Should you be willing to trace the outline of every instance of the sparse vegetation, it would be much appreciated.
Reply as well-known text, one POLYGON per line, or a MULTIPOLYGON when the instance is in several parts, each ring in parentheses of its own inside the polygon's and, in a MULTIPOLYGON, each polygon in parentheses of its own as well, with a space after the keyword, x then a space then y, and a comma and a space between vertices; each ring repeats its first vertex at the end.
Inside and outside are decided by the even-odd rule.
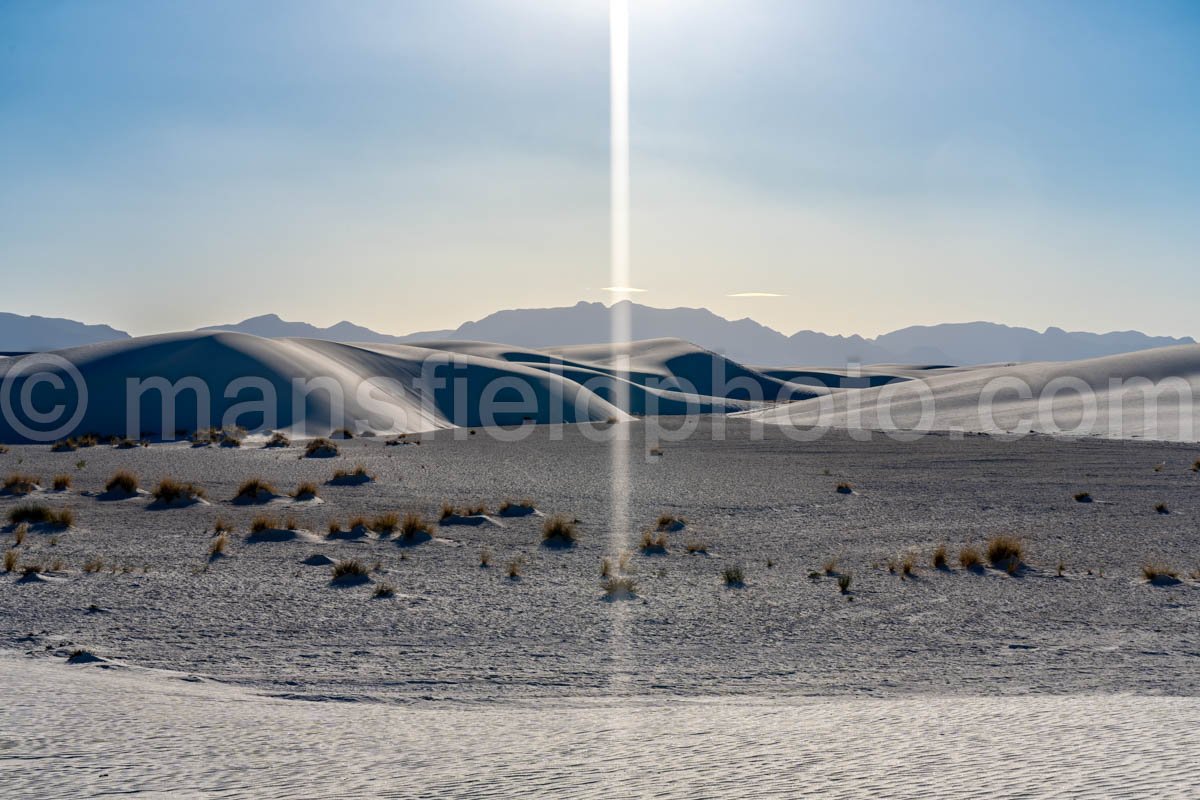
POLYGON ((337 456, 339 452, 338 446, 332 441, 326 438, 320 437, 308 442, 305 449, 305 457, 310 458, 325 458, 337 456))
POLYGON ((58 492, 63 492, 69 490, 72 484, 72 476, 65 474, 61 474, 53 477, 53 489, 58 492))
POLYGON ((1157 585, 1173 584, 1179 582, 1179 572, 1167 566, 1160 564, 1148 564, 1142 567, 1142 576, 1148 581, 1157 585))
POLYGON ((106 492, 130 495, 134 494, 137 490, 139 486, 139 480, 135 474, 126 470, 120 470, 112 475, 105 485, 106 492))
POLYGON ((578 539, 578 533, 574 522, 564 516, 556 516, 544 521, 542 533, 542 540, 544 545, 555 547, 573 547, 578 539))
POLYGON ((691 542, 686 545, 686 551, 689 555, 696 554, 708 555, 708 547, 707 543, 701 542, 691 542))
POLYGON ((506 577, 510 580, 515 581, 520 579, 522 575, 524 561, 519 557, 510 561, 506 567, 506 577))
POLYGON ((371 525, 372 529, 381 534, 391 535, 399 529, 401 521, 398 515, 392 512, 387 513, 376 516, 371 525))
POLYGON ((17 567, 19 556, 18 552, 14 549, 9 549, 5 551, 3 559, 4 570, 7 574, 13 572, 17 567))
POLYGON ((218 517, 214 524, 214 534, 230 533, 233 532, 233 526, 220 517, 218 517))
POLYGON ((1170 513, 1167 505, 1163 502, 1156 503, 1155 510, 1159 515, 1166 515, 1170 513))
POLYGON ((385 599, 394 597, 396 593, 396 589, 395 586, 387 582, 381 582, 376 585, 372 596, 377 599, 385 599))
POLYGON ((286 519, 284 524, 287 531, 295 531, 299 529, 299 524, 297 520, 292 516, 288 516, 286 519))
POLYGON ((978 549, 972 546, 965 546, 960 550, 958 559, 960 567, 966 570, 979 570, 982 566, 982 557, 978 549))
POLYGON ((101 559, 97 558, 91 558, 83 564, 83 572, 88 574, 97 573, 103 570, 105 565, 101 559))
POLYGON ((659 531, 667 531, 669 532, 681 530, 687 524, 685 519, 669 514, 665 513, 660 515, 656 521, 656 529, 659 531))
POLYGON ((432 536, 433 531, 431 525, 427 522, 418 514, 409 512, 405 515, 400 524, 401 540, 406 543, 412 543, 432 536))
POLYGON ((332 433, 330 438, 335 439, 348 440, 355 439, 355 434, 349 428, 343 427, 337 429, 332 433))
POLYGON ((261 478, 249 478, 241 484, 234 498, 234 502, 259 502, 270 498, 276 495, 275 487, 261 478))
POLYGON ((359 561, 354 559, 338 561, 332 568, 332 577, 334 581, 344 582, 359 581, 365 581, 368 577, 368 569, 359 561))
POLYGON ((837 483, 836 492, 840 494, 849 495, 854 493, 853 486, 849 483, 845 482, 837 483))
POLYGON ((54 442, 51 446, 51 452, 72 452, 78 449, 78 445, 75 439, 70 438, 54 442))
POLYGON ((604 557, 601 562, 600 575, 603 578, 607 578, 612 574, 613 570, 612 562, 608 557, 604 557))
POLYGON ((491 566, 493 557, 490 549, 485 547, 481 549, 479 559, 479 566, 482 568, 488 568, 491 566))
POLYGON ((316 484, 312 482, 302 482, 297 487, 292 496, 296 501, 309 501, 318 497, 318 488, 316 484))
POLYGON ((997 536, 988 541, 987 552, 987 560, 993 567, 1014 572, 1023 564, 1025 554, 1023 544, 1020 539, 1010 536, 997 536))
POLYGON ((498 506, 498 513, 502 516, 523 516, 533 514, 536 509, 533 501, 529 499, 525 499, 518 501, 505 500, 498 506))
POLYGON ((162 479, 152 493, 154 500, 160 503, 168 505, 183 502, 190 502, 205 498, 204 490, 190 483, 183 483, 168 477, 162 479))
POLYGON ((29 494, 37 490, 39 488, 40 477, 18 473, 12 473, 5 478, 2 489, 3 492, 10 495, 21 496, 29 494))
POLYGON ((291 446, 291 439, 281 432, 274 432, 268 439, 263 447, 270 448, 286 448, 291 446))
POLYGON ((741 566, 732 566, 723 570, 722 575, 722 580, 727 587, 734 588, 739 588, 745 586, 745 577, 744 572, 741 566))
POLYGON ((641 541, 640 548, 643 554, 648 555, 663 555, 667 553, 668 538, 665 533, 661 533, 656 536, 653 532, 647 531, 643 533, 641 541))
POLYGON ((18 525, 22 523, 33 525, 42 525, 60 528, 70 527, 74 522, 74 513, 69 509, 54 510, 42 504, 26 504, 12 509, 7 516, 11 524, 18 525))
POLYGON ((228 537, 225 533, 221 533, 214 538, 210 544, 208 555, 210 559, 215 559, 226 555, 226 551, 228 544, 228 537))
POLYGON ((331 484, 350 484, 365 483, 374 480, 374 476, 370 474, 364 465, 359 464, 352 470, 338 469, 334 473, 330 481, 331 484))
POLYGON ((28 526, 25 524, 18 524, 14 531, 14 546, 20 546, 23 544, 28 533, 28 526))
POLYGON ((602 583, 605 595, 609 598, 635 597, 637 593, 638 586, 634 578, 627 576, 613 576, 605 579, 602 583))
POLYGON ((935 569, 943 570, 948 569, 947 550, 946 545, 942 544, 937 547, 934 551, 932 559, 932 564, 935 569))
POLYGON ((848 573, 839 576, 837 581, 840 592, 842 595, 848 594, 852 581, 852 575, 848 573))
POLYGON ((1093 503, 1093 498, 1089 492, 1079 492, 1073 496, 1075 501, 1079 503, 1093 503))
POLYGON ((914 573, 916 566, 916 557, 911 553, 907 553, 900 559, 900 566, 902 577, 911 577, 914 573))
POLYGON ((250 530, 252 534, 262 533, 262 532, 276 529, 278 523, 274 518, 264 515, 259 515, 254 518, 251 523, 250 530))
POLYGON ((828 558, 822 566, 824 573, 829 576, 835 575, 837 571, 837 566, 838 562, 836 558, 828 558))

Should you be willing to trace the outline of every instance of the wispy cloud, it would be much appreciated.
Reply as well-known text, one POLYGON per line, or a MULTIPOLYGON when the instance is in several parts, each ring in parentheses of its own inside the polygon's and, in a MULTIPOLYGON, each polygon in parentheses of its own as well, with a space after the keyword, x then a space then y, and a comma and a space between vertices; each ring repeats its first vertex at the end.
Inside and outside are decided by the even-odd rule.
POLYGON ((739 298, 769 298, 786 297, 787 295, 778 293, 766 292, 740 292, 727 295, 728 297, 739 298))
POLYGON ((603 287, 602 291, 617 293, 642 293, 648 291, 644 289, 631 287, 603 287))

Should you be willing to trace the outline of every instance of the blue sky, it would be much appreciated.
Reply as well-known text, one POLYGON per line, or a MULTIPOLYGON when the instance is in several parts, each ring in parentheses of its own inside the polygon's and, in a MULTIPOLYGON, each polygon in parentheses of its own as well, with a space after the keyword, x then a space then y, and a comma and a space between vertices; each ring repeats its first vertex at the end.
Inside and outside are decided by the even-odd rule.
MULTIPOLYGON (((194 327, 269 312, 326 325, 346 318, 388 332, 450 327, 500 308, 557 305, 602 298, 608 275, 608 67, 606 3, 589 0, 435 0, 407 2, 73 2, 0 0, 0 309, 107 322, 137 333, 194 327)), ((1200 5, 1194 2, 797 2, 793 0, 635 0, 632 24, 632 275, 646 304, 704 306, 729 317, 751 316, 785 332, 808 329, 872 335, 909 324, 986 319, 1019 325, 1197 335, 1192 294, 1200 248, 1200 5), (783 293, 783 298, 730 298, 747 291, 783 293)))

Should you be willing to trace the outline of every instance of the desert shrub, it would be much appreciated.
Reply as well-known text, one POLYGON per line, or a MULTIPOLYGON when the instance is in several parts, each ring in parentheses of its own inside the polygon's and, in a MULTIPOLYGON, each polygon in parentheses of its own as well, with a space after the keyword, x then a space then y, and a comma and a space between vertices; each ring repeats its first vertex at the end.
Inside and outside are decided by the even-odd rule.
POLYGON ((153 498, 158 502, 165 504, 171 504, 182 501, 190 501, 200 499, 205 496, 204 490, 189 483, 182 483, 169 477, 165 477, 159 482, 152 494, 153 498))
POLYGON ((745 585, 745 578, 744 571, 741 566, 732 566, 723 570, 722 577, 724 584, 728 587, 740 587, 745 585))
POLYGON ((478 503, 466 506, 462 509, 465 516, 481 516, 487 514, 487 509, 485 505, 481 503, 478 503))
POLYGON ((486 548, 481 549, 479 559, 479 566, 482 568, 488 568, 491 566, 493 557, 490 549, 486 548))
POLYGON ((320 437, 312 440, 306 445, 305 452, 305 456, 311 458, 322 458, 336 456, 339 452, 338 446, 332 441, 326 438, 320 437))
POLYGON ((853 486, 849 483, 845 482, 837 483, 836 490, 837 493, 846 495, 853 494, 853 486))
POLYGON ((54 477, 53 482, 53 489, 60 492, 68 490, 71 486, 72 482, 71 476, 66 474, 62 474, 54 477))
POLYGON ((54 442, 51 446, 51 452, 72 452, 78 449, 78 444, 75 439, 70 438, 54 442))
POLYGON ((1089 503, 1093 502, 1092 496, 1087 492, 1081 492, 1077 493, 1073 496, 1075 501, 1079 503, 1089 503))
POLYGON ((848 594, 850 586, 852 582, 852 575, 848 573, 839 576, 838 581, 838 586, 841 594, 848 594))
POLYGON ((95 433, 87 433, 78 438, 77 444, 80 448, 88 448, 97 446, 100 442, 100 437, 95 433))
POLYGON ((961 568, 969 570, 977 569, 982 566, 982 558, 978 549, 972 546, 965 546, 960 550, 958 560, 961 568))
POLYGON ((359 464, 352 470, 339 469, 334 472, 332 482, 367 481, 374 479, 363 464, 359 464))
POLYGON ((405 515, 401 521, 400 530, 402 539, 407 542, 432 535, 433 531, 431 526, 418 514, 409 512, 405 515))
POLYGON ((560 516, 556 516, 544 521, 542 533, 542 540, 545 545, 557 547, 571 547, 577 542, 578 536, 575 524, 570 519, 560 516))
POLYGON ((506 576, 511 580, 518 580, 521 578, 523 569, 524 561, 520 558, 515 558, 506 565, 506 576))
POLYGON ((290 447, 291 441, 289 437, 280 432, 274 432, 268 439, 263 447, 272 448, 285 448, 290 447))
POLYGON ((948 568, 947 551, 946 545, 942 544, 937 547, 934 551, 932 559, 932 564, 935 569, 943 570, 948 568))
POLYGON ((45 525, 64 528, 72 526, 74 520, 74 514, 69 508, 56 511, 42 504, 26 504, 12 509, 9 513, 8 518, 11 524, 45 525))
POLYGON ((634 578, 627 576, 613 576, 605 579, 602 583, 602 587, 606 595, 610 597, 633 596, 637 594, 638 586, 634 578))
POLYGON ((825 574, 831 576, 836 574, 838 562, 836 558, 829 558, 822 564, 822 569, 825 574))
POLYGON ((376 516, 370 526, 374 530, 379 533, 389 535, 394 533, 400 528, 400 517, 395 513, 390 512, 376 516))
POLYGON ((908 553, 902 557, 900 564, 901 572, 903 576, 908 577, 914 573, 916 566, 916 560, 914 554, 908 553))
POLYGON ((2 489, 6 493, 12 495, 26 495, 36 491, 39 487, 40 477, 19 473, 12 473, 5 478, 2 489))
POLYGON ((272 496, 276 494, 275 487, 271 484, 260 478, 250 478, 241 484, 235 496, 235 501, 254 501, 266 496, 272 496))
POLYGON ((215 559, 225 555, 228 544, 228 537, 225 533, 221 533, 214 538, 210 544, 208 552, 210 559, 215 559))
POLYGON ((338 561, 332 568, 332 576, 334 580, 338 580, 365 579, 368 575, 368 569, 359 561, 354 559, 338 561))
POLYGON ((379 599, 385 599, 394 597, 396 593, 395 586, 387 582, 381 582, 374 588, 373 597, 379 599))
POLYGON ((334 536, 342 533, 343 531, 339 522, 335 521, 331 521, 328 526, 327 530, 329 536, 334 536))
POLYGON ((365 516, 359 515, 351 519, 348 524, 348 528, 350 531, 359 530, 371 530, 371 526, 370 523, 365 516))
POLYGON ((1163 564, 1148 564, 1142 567, 1142 575, 1147 581, 1159 583, 1177 581, 1179 578, 1179 572, 1163 564))
POLYGON ((298 501, 305 501, 315 499, 318 495, 318 488, 316 484, 312 482, 301 482, 292 494, 293 498, 298 501))
POLYGON ((667 554, 668 537, 664 534, 660 534, 656 535, 649 531, 643 533, 640 546, 642 553, 648 555, 663 554, 667 554))
POLYGON ((1006 569, 1013 565, 1019 566, 1024 560, 1024 552, 1023 543, 1017 538, 1010 536, 997 536, 989 540, 986 553, 988 561, 993 567, 1006 569))
POLYGON ((707 543, 701 542, 691 542, 686 545, 686 552, 689 554, 702 554, 707 555, 708 551, 708 547, 707 543))
POLYGON ((336 430, 331 434, 330 438, 335 439, 350 440, 355 438, 355 434, 349 428, 343 427, 336 430))
POLYGON ((498 512, 503 516, 510 516, 520 514, 530 514, 536 509, 533 501, 529 499, 524 499, 519 501, 504 500, 498 507, 498 512))
POLYGON ((1155 511, 1161 515, 1166 515, 1170 513, 1168 507, 1165 503, 1161 502, 1155 505, 1155 511))
POLYGON ((276 529, 277 521, 272 517, 264 515, 260 515, 255 517, 252 521, 250 528, 251 533, 259 533, 270 530, 276 529))
POLYGON ((108 492, 119 492, 125 494, 132 494, 137 491, 139 484, 137 476, 132 472, 125 470, 121 470, 113 474, 107 482, 104 489, 108 492))
POLYGON ((664 513, 659 516, 656 521, 656 529, 659 531, 674 531, 679 530, 686 525, 686 521, 683 519, 670 514, 664 513))
POLYGON ((225 533, 231 533, 234 527, 219 516, 214 523, 214 533, 218 534, 225 533))
POLYGON ((4 552, 3 563, 5 573, 12 573, 17 567, 19 556, 18 552, 14 549, 9 549, 4 552))

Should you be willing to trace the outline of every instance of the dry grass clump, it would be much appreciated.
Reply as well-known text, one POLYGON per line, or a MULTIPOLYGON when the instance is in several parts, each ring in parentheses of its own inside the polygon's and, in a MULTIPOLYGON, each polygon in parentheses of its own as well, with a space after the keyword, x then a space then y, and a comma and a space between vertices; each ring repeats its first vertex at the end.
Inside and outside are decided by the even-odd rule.
POLYGON ((579 538, 574 522, 564 516, 556 516, 546 520, 543 525, 542 536, 543 545, 554 547, 573 547, 579 538))
POLYGON ((126 470, 120 470, 111 476, 105 485, 106 492, 119 493, 130 495, 136 492, 139 486, 139 480, 135 474, 126 470))
POLYGON ((241 484, 233 500, 245 502, 249 501, 253 502, 275 496, 276 492, 275 487, 267 481, 257 477, 248 479, 241 484))
POLYGON ((606 597, 611 599, 618 598, 631 598, 636 596, 638 588, 635 578, 627 576, 613 576, 605 579, 602 584, 606 597))
POLYGON ((519 516, 532 514, 536 509, 534 503, 531 499, 523 499, 519 501, 504 500, 498 507, 498 513, 502 516, 519 516))
POLYGON ((118 449, 123 450, 134 449, 138 447, 147 447, 149 446, 147 442, 139 440, 135 440, 125 437, 116 442, 115 447, 118 449))
POLYGON ((1093 498, 1089 492, 1080 492, 1073 495, 1074 500, 1079 503, 1093 503, 1093 498))
POLYGON ((473 505, 465 505, 461 507, 457 507, 447 502, 443 502, 440 513, 440 519, 445 520, 452 517, 459 516, 469 517, 487 515, 487 509, 485 505, 481 503, 477 503, 473 505))
POLYGON ((214 533, 217 534, 233 532, 233 526, 220 517, 218 517, 214 524, 214 533))
POLYGON ((643 533, 640 545, 641 552, 646 555, 665 555, 667 552, 668 539, 665 533, 661 533, 656 536, 653 532, 647 531, 643 533))
POLYGON ((1160 564, 1148 564, 1142 567, 1142 574, 1145 579, 1150 582, 1157 585, 1163 585, 1179 583, 1179 572, 1167 566, 1160 564))
POLYGON ((273 432, 264 445, 267 448, 285 448, 290 447, 291 441, 289 437, 280 432, 273 432))
POLYGON ((910 553, 906 553, 901 559, 900 566, 902 577, 912 577, 916 568, 916 559, 914 554, 910 553))
POLYGON ((405 542, 412 542, 431 537, 433 533, 432 527, 421 515, 409 512, 403 518, 400 524, 401 540, 405 542))
POLYGON ((53 489, 58 492, 68 491, 72 484, 72 476, 65 474, 55 475, 53 479, 53 489))
POLYGON ((982 557, 978 549, 972 546, 964 546, 959 553, 958 559, 960 567, 966 570, 979 570, 982 566, 982 557))
POLYGON ((74 514, 70 509, 54 510, 42 504, 26 504, 12 509, 7 516, 11 524, 18 525, 23 523, 31 525, 43 525, 60 528, 70 527, 74 522, 74 514))
POLYGON ((1167 505, 1163 502, 1156 503, 1155 510, 1159 515, 1166 515, 1170 513, 1167 505))
POLYGON ((989 540, 986 553, 988 561, 994 568, 1005 569, 1011 573, 1015 572, 1023 563, 1025 554, 1023 544, 1020 539, 1010 536, 997 536, 989 540))
POLYGON ((386 599, 394 597, 396 593, 396 589, 395 586, 387 582, 381 582, 376 585, 372 596, 377 599, 386 599))
POLYGON ((51 452, 72 452, 78 449, 78 444, 74 438, 69 438, 54 442, 51 446, 51 452))
POLYGON ((19 473, 12 473, 5 478, 2 488, 3 493, 19 496, 30 494, 39 488, 40 477, 19 473))
POLYGON ((837 581, 840 593, 844 595, 849 594, 850 586, 852 582, 852 575, 848 573, 839 576, 837 581))
POLYGON ((28 532, 28 526, 25 524, 20 524, 15 528, 14 535, 14 546, 19 546, 23 544, 28 532))
POLYGON ((944 570, 948 569, 947 548, 945 544, 940 544, 934 551, 932 559, 932 564, 935 569, 944 570))
POLYGON ((338 447, 334 442, 327 438, 319 437, 308 442, 305 449, 305 457, 310 458, 326 458, 336 456, 340 453, 338 447))
POLYGON ((83 572, 88 574, 97 573, 103 570, 105 565, 101 559, 97 558, 91 558, 83 564, 83 572))
POLYGON ((390 535, 396 532, 400 527, 401 521, 398 515, 392 511, 375 517, 370 526, 375 531, 381 534, 385 534, 390 535))
POLYGON ((337 469, 329 482, 333 484, 348 484, 365 483, 374 480, 374 476, 370 474, 364 464, 357 464, 353 470, 337 469))
POLYGON ((356 438, 354 432, 348 428, 343 427, 336 430, 331 434, 330 438, 334 439, 349 440, 356 438))
POLYGON ((837 484, 835 491, 840 494, 849 495, 854 493, 853 487, 850 483, 842 482, 837 484))
POLYGON ((745 576, 741 565, 725 568, 722 573, 722 580, 727 587, 734 588, 742 588, 745 584, 745 576))
POLYGON ((298 501, 308 501, 317 498, 318 494, 318 488, 316 484, 312 482, 301 482, 291 496, 298 501))
POLYGON ((11 573, 17 568, 19 557, 18 552, 14 549, 9 549, 4 552, 3 561, 4 571, 7 573, 11 573))
POLYGON ((661 531, 677 531, 682 529, 686 524, 686 520, 667 513, 663 513, 656 519, 656 530, 661 531))
POLYGON ((510 561, 506 566, 506 577, 510 580, 515 581, 521 579, 524 563, 523 559, 518 557, 510 561))
POLYGON ((228 543, 228 537, 225 533, 221 533, 212 540, 208 552, 209 559, 216 559, 226 555, 228 543))
POLYGON ((480 568, 489 568, 492 563, 492 554, 489 548, 484 547, 480 550, 479 563, 480 568))
POLYGON ((825 574, 831 576, 836 574, 838 562, 836 558, 828 558, 822 566, 822 569, 825 574))
POLYGON ((7 446, 0 444, 0 456, 9 452, 9 448, 7 446))
POLYGON ((690 555, 697 554, 708 555, 708 547, 707 543, 701 542, 691 542, 686 545, 686 552, 690 555))
POLYGON ((600 578, 605 578, 610 577, 613 571, 613 566, 611 561, 608 557, 604 557, 601 562, 600 573, 600 578))
POLYGON ((153 498, 159 503, 172 504, 179 502, 189 502, 205 498, 205 490, 190 483, 183 483, 167 476, 161 480, 152 493, 153 498))
POLYGON ((368 570, 361 562, 355 559, 338 561, 332 568, 332 577, 334 581, 341 581, 345 582, 366 580, 368 576, 368 570))
POLYGON ((1200 458, 1192 464, 1191 471, 1198 473, 1200 473, 1200 458))
POLYGON ((272 517, 264 515, 259 515, 254 518, 251 523, 250 530, 252 534, 261 533, 265 531, 277 529, 277 520, 272 517))

